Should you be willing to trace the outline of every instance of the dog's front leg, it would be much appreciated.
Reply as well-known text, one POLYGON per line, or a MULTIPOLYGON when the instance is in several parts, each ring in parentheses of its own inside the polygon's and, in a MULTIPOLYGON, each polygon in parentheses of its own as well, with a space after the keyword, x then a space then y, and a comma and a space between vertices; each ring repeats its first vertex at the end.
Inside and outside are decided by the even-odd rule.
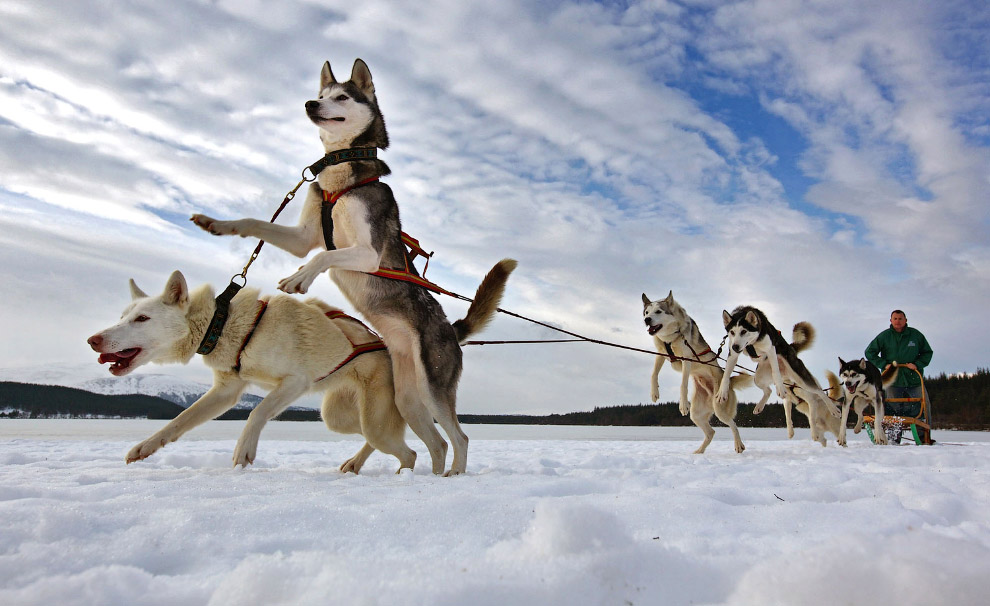
POLYGON ((356 246, 348 248, 324 251, 317 254, 291 276, 280 280, 277 288, 287 293, 296 293, 303 294, 307 292, 315 279, 330 268, 368 273, 378 271, 380 263, 380 258, 376 250, 369 246, 356 246))
POLYGON ((688 385, 690 380, 692 363, 687 360, 682 360, 682 378, 680 388, 680 393, 679 410, 682 415, 687 415, 689 412, 688 385))
POLYGON ((255 460, 260 433, 267 422, 281 413, 294 401, 304 394, 312 386, 306 377, 298 376, 291 376, 282 379, 278 386, 270 392, 255 408, 250 414, 246 425, 236 445, 233 457, 234 466, 240 465, 245 467, 255 460))
POLYGON ((148 439, 132 448, 126 456, 126 464, 146 458, 168 443, 176 440, 191 429, 222 414, 234 406, 247 384, 231 372, 220 372, 214 371, 214 385, 202 396, 163 428, 148 439))
POLYGON ((715 398, 716 405, 723 405, 729 401, 729 393, 731 382, 731 376, 737 363, 739 353, 730 349, 727 357, 725 370, 720 383, 718 392, 715 398))
POLYGON ((223 221, 201 214, 193 214, 189 219, 200 228, 214 235, 236 235, 261 239, 298 257, 302 257, 323 244, 322 224, 320 218, 320 209, 322 202, 322 192, 316 184, 311 184, 298 224, 294 226, 285 226, 250 218, 223 221))
POLYGON ((659 393, 658 376, 665 362, 665 357, 660 354, 656 355, 651 376, 651 401, 656 402, 659 400, 659 393))

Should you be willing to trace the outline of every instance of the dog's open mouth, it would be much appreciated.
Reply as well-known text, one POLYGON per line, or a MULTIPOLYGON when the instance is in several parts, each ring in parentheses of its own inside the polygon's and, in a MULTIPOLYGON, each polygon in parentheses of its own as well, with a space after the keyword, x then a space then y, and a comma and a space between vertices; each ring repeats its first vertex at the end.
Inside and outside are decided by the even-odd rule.
POLYGON ((657 324, 659 325, 654 325, 648 326, 648 333, 651 335, 655 335, 658 331, 662 329, 663 325, 661 324, 657 324))
POLYGON ((99 364, 111 363, 110 371, 113 375, 118 376, 126 372, 134 358, 142 351, 141 348, 130 348, 117 352, 99 354, 99 364))

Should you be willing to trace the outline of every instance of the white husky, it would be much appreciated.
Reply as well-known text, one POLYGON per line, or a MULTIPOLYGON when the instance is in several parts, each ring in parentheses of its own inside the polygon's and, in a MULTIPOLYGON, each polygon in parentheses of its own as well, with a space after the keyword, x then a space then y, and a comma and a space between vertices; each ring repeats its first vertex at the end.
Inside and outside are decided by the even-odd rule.
MULTIPOLYGON (((794 435, 791 417, 791 400, 785 387, 785 380, 793 389, 793 397, 809 405, 808 419, 818 418, 820 407, 836 418, 840 417, 840 412, 833 402, 826 397, 816 380, 797 356, 797 351, 809 346, 814 334, 811 325, 805 322, 799 323, 794 327, 795 346, 784 340, 762 311, 750 306, 740 306, 731 313, 723 310, 723 319, 727 333, 729 350, 725 373, 715 402, 728 401, 730 384, 727 378, 735 367, 740 354, 744 352, 758 364, 754 378, 755 384, 763 390, 764 395, 754 409, 754 414, 760 414, 771 393, 771 382, 776 386, 777 394, 784 402, 789 438, 794 435)), ((812 439, 825 446, 826 442, 819 423, 810 422, 812 439)))
MULTIPOLYGON (((125 459, 128 463, 146 458, 191 429, 232 409, 249 382, 272 389, 251 413, 233 454, 234 465, 246 466, 255 460, 259 438, 264 425, 308 391, 324 391, 321 416, 331 430, 342 433, 359 433, 368 441, 340 470, 357 473, 375 448, 397 457, 401 468, 413 468, 416 455, 403 440, 406 424, 395 405, 390 360, 385 349, 376 348, 377 336, 333 307, 312 298, 304 302, 285 295, 259 298, 257 289, 243 289, 230 302, 228 319, 214 349, 202 358, 215 374, 212 388, 158 432, 129 451, 125 459)), ((207 284, 190 293, 182 273, 172 273, 161 296, 148 296, 130 280, 132 302, 124 310, 119 323, 89 338, 88 343, 99 355, 100 363, 111 362, 110 373, 120 377, 146 363, 188 363, 205 337, 216 307, 213 290, 207 284)))
POLYGON ((737 402, 734 390, 752 381, 750 375, 740 375, 731 379, 731 389, 728 400, 721 403, 714 403, 715 390, 722 380, 723 372, 716 355, 707 344, 695 322, 675 299, 671 290, 666 298, 652 302, 646 294, 642 295, 644 319, 648 333, 653 337, 656 348, 661 355, 656 356, 651 379, 651 398, 655 403, 659 398, 658 375, 667 358, 671 358, 672 369, 682 372, 679 403, 681 415, 690 414, 692 420, 705 434, 704 441, 694 454, 703 454, 716 433, 709 423, 713 413, 732 430, 736 452, 742 453, 745 449, 734 419, 737 411, 737 402), (693 378, 694 390, 689 405, 688 396, 688 380, 693 378))

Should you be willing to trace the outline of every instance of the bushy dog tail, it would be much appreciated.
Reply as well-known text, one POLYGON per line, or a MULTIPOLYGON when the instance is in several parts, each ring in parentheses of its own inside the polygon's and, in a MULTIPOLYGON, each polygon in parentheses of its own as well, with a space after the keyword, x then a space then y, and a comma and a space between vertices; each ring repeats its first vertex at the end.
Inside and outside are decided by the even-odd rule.
POLYGON ((484 329, 491 320, 496 312, 503 296, 506 284, 510 274, 517 266, 517 262, 512 259, 502 259, 487 274, 480 285, 465 317, 452 323, 459 343, 484 329))
POLYGON ((842 394, 841 385, 837 376, 830 370, 826 370, 826 375, 829 385, 828 393, 827 394, 830 399, 834 401, 840 401, 842 394))
POLYGON ((883 387, 886 388, 894 383, 898 374, 898 363, 893 361, 886 370, 881 373, 881 382, 883 387))
POLYGON ((754 377, 750 374, 739 374, 731 377, 730 382, 730 388, 734 390, 747 388, 753 386, 754 382, 754 377))
POLYGON ((808 322, 803 321, 794 325, 792 333, 792 340, 791 347, 798 353, 811 347, 814 342, 816 334, 812 325, 808 322))

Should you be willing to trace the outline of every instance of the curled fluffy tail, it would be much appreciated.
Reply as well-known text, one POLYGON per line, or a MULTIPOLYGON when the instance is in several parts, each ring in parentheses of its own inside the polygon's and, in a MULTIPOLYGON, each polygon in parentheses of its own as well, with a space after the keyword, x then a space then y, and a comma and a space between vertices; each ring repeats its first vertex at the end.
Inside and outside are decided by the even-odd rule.
POLYGON ((826 370, 826 376, 829 384, 828 395, 829 398, 834 401, 840 401, 842 397, 842 389, 838 377, 830 370, 826 370))
POLYGON ((792 340, 791 347, 798 353, 811 347, 814 342, 816 334, 812 325, 809 322, 803 321, 794 325, 792 332, 792 340))
POLYGON ((898 374, 898 363, 893 361, 886 370, 881 373, 881 382, 883 387, 886 388, 894 383, 898 374))
POLYGON ((512 259, 502 259, 486 275, 478 289, 465 317, 452 323, 459 343, 484 329, 494 316, 504 293, 506 283, 510 274, 517 267, 517 262, 512 259))

